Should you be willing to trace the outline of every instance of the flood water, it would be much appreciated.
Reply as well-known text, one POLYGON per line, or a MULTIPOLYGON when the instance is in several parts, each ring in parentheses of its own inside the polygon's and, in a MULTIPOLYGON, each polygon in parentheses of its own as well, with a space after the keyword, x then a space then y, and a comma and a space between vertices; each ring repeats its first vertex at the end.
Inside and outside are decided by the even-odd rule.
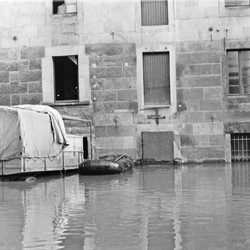
POLYGON ((250 164, 223 165, 159 166, 137 167, 131 172, 119 175, 99 176, 81 176, 77 174, 65 177, 55 176, 39 178, 34 183, 18 182, 0 182, 0 250, 22 249, 43 250, 52 249, 93 250, 97 249, 106 250, 145 250, 182 249, 189 250, 250 249, 250 164))

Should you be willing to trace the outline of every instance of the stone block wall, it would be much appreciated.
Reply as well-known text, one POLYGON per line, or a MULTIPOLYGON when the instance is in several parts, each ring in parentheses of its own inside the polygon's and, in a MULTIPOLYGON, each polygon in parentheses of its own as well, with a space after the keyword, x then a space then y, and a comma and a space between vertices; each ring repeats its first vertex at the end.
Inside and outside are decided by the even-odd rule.
POLYGON ((224 146, 225 142, 223 121, 221 119, 221 114, 225 112, 223 101, 223 88, 221 82, 221 41, 206 41, 198 42, 194 42, 181 42, 177 47, 177 63, 176 67, 177 73, 177 107, 179 118, 182 124, 180 131, 181 150, 183 161, 189 161, 224 160, 225 151, 224 146))
POLYGON ((135 158, 135 140, 134 136, 135 132, 135 126, 133 120, 133 114, 138 112, 136 81, 136 54, 135 44, 125 43, 114 44, 92 44, 86 45, 86 54, 89 55, 90 75, 90 82, 91 86, 94 116, 96 151, 97 156, 107 154, 119 154, 126 153, 135 158))
POLYGON ((4 105, 11 106, 9 105, 28 104, 39 104, 42 100, 42 83, 41 62, 41 58, 43 58, 45 49, 44 47, 21 47, 23 48, 8 49, 4 49, 0 51, 0 105, 4 105))

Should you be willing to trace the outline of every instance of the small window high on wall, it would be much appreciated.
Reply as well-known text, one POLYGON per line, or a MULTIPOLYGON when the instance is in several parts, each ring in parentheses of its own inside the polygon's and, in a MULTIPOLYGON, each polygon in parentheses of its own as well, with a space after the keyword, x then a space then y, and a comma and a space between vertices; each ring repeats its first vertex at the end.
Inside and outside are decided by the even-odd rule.
POLYGON ((143 73, 144 95, 144 105, 170 105, 170 69, 169 56, 169 52, 151 52, 149 53, 143 53, 143 73))
POLYGON ((239 95, 250 94, 250 50, 232 50, 227 52, 228 68, 228 77, 229 95, 239 95))
POLYGON ((53 14, 72 14, 77 12, 77 5, 76 1, 78 0, 53 0, 53 14))
POLYGON ((225 0, 225 6, 228 7, 244 6, 249 6, 250 4, 250 0, 225 0))
POLYGON ((166 0, 141 0, 141 18, 142 26, 165 25, 168 25, 168 1, 166 0))
POLYGON ((55 92, 55 101, 75 101, 79 100, 78 87, 78 57, 74 55, 72 56, 65 56, 53 57, 54 67, 55 92))

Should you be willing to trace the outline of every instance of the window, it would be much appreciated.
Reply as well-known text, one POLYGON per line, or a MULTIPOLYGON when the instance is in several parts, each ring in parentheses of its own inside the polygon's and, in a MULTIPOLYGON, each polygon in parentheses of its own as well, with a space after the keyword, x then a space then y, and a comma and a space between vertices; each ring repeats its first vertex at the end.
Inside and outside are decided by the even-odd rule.
POLYGON ((53 14, 68 14, 75 13, 77 12, 76 1, 77 0, 53 0, 53 14))
POLYGON ((168 25, 168 1, 166 0, 141 0, 141 10, 142 26, 165 25, 168 25))
POLYGON ((169 52, 151 52, 149 53, 143 53, 143 72, 144 94, 144 105, 170 105, 170 71, 169 56, 169 52))
POLYGON ((231 153, 232 161, 249 161, 250 159, 250 134, 246 133, 247 134, 240 134, 235 133, 237 134, 231 134, 231 153))
POLYGON ((225 6, 228 7, 243 6, 249 6, 250 4, 250 0, 225 0, 225 6))
POLYGON ((77 100, 79 99, 78 92, 78 57, 76 56, 61 56, 57 57, 53 57, 54 66, 54 70, 55 92, 55 101, 72 101, 77 100))
POLYGON ((250 94, 250 50, 231 50, 233 51, 228 51, 227 55, 228 61, 228 68, 229 88, 229 94, 231 95, 250 94))

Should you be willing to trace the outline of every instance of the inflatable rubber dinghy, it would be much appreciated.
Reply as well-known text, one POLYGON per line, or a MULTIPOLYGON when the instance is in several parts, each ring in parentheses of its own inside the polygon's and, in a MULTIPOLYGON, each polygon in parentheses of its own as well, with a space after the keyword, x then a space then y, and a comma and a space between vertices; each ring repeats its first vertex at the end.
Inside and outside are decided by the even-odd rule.
POLYGON ((82 162, 79 166, 79 174, 84 175, 100 175, 115 174, 119 174, 125 171, 131 170, 134 164, 131 158, 126 156, 127 155, 123 155, 119 156, 104 156, 99 159, 95 160, 89 160, 82 162))

